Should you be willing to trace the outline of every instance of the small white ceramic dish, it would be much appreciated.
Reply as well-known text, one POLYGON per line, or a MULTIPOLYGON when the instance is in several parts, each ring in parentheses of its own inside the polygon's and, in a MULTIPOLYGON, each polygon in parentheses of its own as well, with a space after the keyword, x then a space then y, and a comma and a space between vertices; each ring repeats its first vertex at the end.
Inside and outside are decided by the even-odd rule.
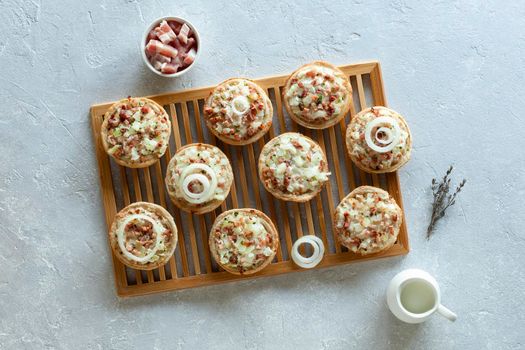
POLYGON ((202 49, 200 37, 199 33, 193 25, 187 20, 183 18, 175 16, 164 16, 153 21, 149 27, 146 30, 142 36, 140 45, 141 55, 143 59, 145 65, 154 73, 160 76, 169 78, 173 78, 181 76, 191 70, 196 63, 202 49), (147 58, 145 50, 147 38, 150 31, 160 24, 163 20, 170 21, 174 21, 178 22, 182 24, 186 23, 194 34, 197 48, 195 57, 194 62, 190 64, 187 68, 172 74, 166 74, 159 71, 154 68, 147 58))

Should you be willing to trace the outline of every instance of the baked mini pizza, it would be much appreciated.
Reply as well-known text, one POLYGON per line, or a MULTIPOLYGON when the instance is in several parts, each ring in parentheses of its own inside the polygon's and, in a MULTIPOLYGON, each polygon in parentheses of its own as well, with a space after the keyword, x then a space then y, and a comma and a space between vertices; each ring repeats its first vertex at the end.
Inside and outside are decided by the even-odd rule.
POLYGON ((177 229, 172 217, 165 209, 158 205, 145 202, 136 202, 124 208, 116 215, 109 232, 109 236, 110 244, 115 255, 120 261, 131 268, 143 270, 150 270, 166 264, 173 254, 177 243, 177 229))
POLYGON ((216 262, 225 270, 233 274, 242 275, 247 275, 256 273, 271 263, 277 251, 279 244, 279 238, 278 233, 270 218, 260 211, 253 209, 234 209, 222 213, 216 219, 212 227, 209 238, 209 245, 211 253, 216 262))
POLYGON ((346 144, 349 155, 353 162, 361 169, 367 172, 374 173, 381 173, 392 172, 398 169, 402 166, 410 159, 412 143, 411 134, 407 124, 402 116, 396 112, 386 107, 376 106, 364 110, 355 115, 352 119, 347 129, 346 136, 346 144))
POLYGON ((402 222, 402 211, 393 198, 385 191, 376 187, 366 186, 362 186, 355 189, 340 202, 336 209, 334 217, 334 227, 340 243, 351 251, 358 254, 364 255, 381 252, 392 247, 396 241, 402 222))
POLYGON ((273 114, 273 107, 267 95, 264 90, 252 81, 246 79, 234 78, 225 81, 217 86, 211 93, 205 103, 204 110, 204 116, 206 124, 212 133, 221 140, 226 143, 234 145, 243 145, 251 143, 263 136, 271 127, 273 114))
POLYGON ((171 131, 171 126, 168 115, 162 106, 147 98, 133 98, 129 97, 112 105, 105 114, 103 123, 101 127, 101 137, 105 151, 121 165, 132 168, 140 168, 150 166, 163 156, 168 145, 171 131))
POLYGON ((208 144, 197 143, 184 146, 177 151, 168 165, 165 181, 169 195, 174 204, 183 210, 197 214, 202 214, 213 210, 219 206, 228 196, 233 179, 233 172, 229 161, 225 154, 218 148, 208 144))
POLYGON ((287 201, 304 202, 313 198, 321 191, 323 186, 329 179, 330 174, 325 154, 319 145, 311 139, 299 133, 290 132, 279 135, 268 142, 261 151, 259 158, 258 167, 259 177, 265 188, 277 198, 287 201))
POLYGON ((306 127, 316 129, 323 129, 334 125, 342 119, 349 110, 352 102, 352 89, 348 77, 339 69, 331 64, 321 61, 316 61, 305 65, 296 70, 286 81, 283 91, 283 96, 284 104, 288 113, 293 120, 299 124, 306 127))

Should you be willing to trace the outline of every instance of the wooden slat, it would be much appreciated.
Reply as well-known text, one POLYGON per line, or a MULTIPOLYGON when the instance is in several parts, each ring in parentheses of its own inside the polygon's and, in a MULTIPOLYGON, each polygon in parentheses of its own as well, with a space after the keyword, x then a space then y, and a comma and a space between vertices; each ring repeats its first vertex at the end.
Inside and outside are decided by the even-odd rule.
POLYGON ((343 144, 345 157, 344 158, 346 167, 346 171, 348 175, 349 184, 351 189, 356 188, 356 182, 352 168, 351 160, 346 147, 346 133, 348 124, 351 120, 355 114, 355 108, 353 102, 350 107, 349 118, 344 118, 340 123, 342 134, 342 138, 345 142, 344 146, 343 144), (348 122, 345 120, 348 119, 348 122))
MULTIPOLYGON (((334 235, 335 252, 328 245, 328 235, 333 235, 332 218, 338 200, 347 194, 343 186, 346 180, 351 191, 357 185, 353 169, 344 144, 337 144, 338 137, 344 141, 348 120, 342 120, 339 127, 328 128, 326 138, 320 130, 312 132, 291 122, 291 130, 298 130, 317 141, 323 149, 331 150, 330 167, 333 175, 319 196, 304 204, 290 203, 290 210, 294 217, 291 224, 285 203, 276 199, 266 191, 261 192, 257 172, 257 154, 254 144, 246 146, 246 153, 239 147, 225 145, 210 134, 209 143, 218 145, 231 160, 232 152, 238 159, 238 169, 234 169, 239 186, 232 185, 231 196, 215 211, 207 214, 212 222, 221 211, 240 206, 237 199, 242 198, 246 207, 253 203, 257 209, 266 208, 270 217, 278 224, 281 238, 284 242, 276 255, 276 261, 256 276, 242 277, 231 275, 223 271, 213 272, 208 245, 208 226, 205 216, 189 217, 189 232, 183 232, 181 225, 182 219, 180 210, 166 199, 161 163, 167 165, 172 153, 169 147, 162 161, 149 168, 140 170, 130 170, 129 183, 125 168, 117 167, 120 174, 112 184, 110 160, 104 151, 100 141, 100 127, 103 114, 110 104, 91 106, 92 124, 107 222, 109 226, 117 210, 113 185, 121 187, 124 204, 129 204, 131 200, 146 200, 151 202, 155 201, 155 192, 159 195, 157 202, 173 214, 179 231, 177 251, 179 255, 182 274, 178 276, 175 257, 170 258, 169 266, 172 277, 167 278, 164 268, 159 269, 159 281, 154 282, 154 273, 148 272, 141 273, 135 270, 136 284, 128 285, 125 267, 113 256, 117 294, 121 296, 132 296, 215 284, 260 276, 267 276, 299 271, 303 271, 290 261, 283 261, 285 246, 289 249, 293 245, 290 224, 294 225, 298 236, 313 233, 320 235, 328 248, 327 253, 319 268, 358 261, 405 254, 409 249, 405 219, 396 243, 393 248, 381 254, 363 257, 343 252, 334 235), (132 185, 136 196, 132 198, 128 184, 132 185), (203 251, 199 251, 198 239, 202 241, 203 251), (320 232, 315 232, 315 220, 319 225, 320 232), (190 262, 186 254, 191 251, 193 257, 190 262), (337 188, 337 194, 332 194, 333 185, 337 188), (189 242, 183 240, 187 233, 189 242), (190 269, 197 274, 190 276, 190 269), (143 199, 141 188, 145 190, 143 199), (340 159, 344 153, 344 161, 340 159)), ((212 88, 208 87, 150 97, 161 104, 166 106, 171 116, 175 149, 182 147, 181 133, 188 144, 192 141, 192 127, 196 132, 196 141, 205 142, 199 101, 206 98, 212 88), (181 115, 177 116, 176 103, 181 105, 181 115)), ((375 105, 386 105, 380 68, 376 61, 340 67, 345 74, 355 79, 360 106, 367 106, 363 77, 370 75, 370 88, 374 101, 367 101, 375 105)), ((276 136, 276 130, 286 131, 286 117, 280 90, 288 75, 282 75, 254 80, 265 89, 273 90, 275 97, 274 107, 276 114, 273 128, 257 142, 258 149, 262 149, 264 142, 276 136)), ((397 172, 385 176, 386 188, 403 209, 403 205, 397 172)), ((380 176, 368 176, 359 170, 360 183, 365 184, 380 185, 380 176)), ((350 110, 350 118, 356 113, 353 103, 350 110)))
MULTIPOLYGON (((329 208, 330 218, 326 220, 332 228, 332 218, 335 212, 335 206, 332 191, 331 181, 328 181, 323 191, 326 191, 327 196, 329 208)), ((320 146, 326 154, 326 150, 323 132, 321 130, 317 130, 317 139, 320 146)), ((333 236, 334 243, 335 245, 336 253, 341 253, 341 248, 338 242, 335 232, 331 229, 333 236)))
MULTIPOLYGON (((186 215, 188 219, 188 224, 190 231, 190 243, 192 254, 193 264, 196 275, 201 273, 198 247, 196 242, 196 238, 197 234, 195 230, 193 215, 186 215)), ((189 119, 188 111, 186 103, 181 103, 181 109, 182 111, 184 128, 187 144, 193 143, 192 139, 191 130, 189 119)))
MULTIPOLYGON (((270 217, 274 223, 278 226, 278 222, 275 208, 273 196, 267 191, 263 190, 265 195, 266 201, 267 202, 270 210, 270 217)), ((282 243, 280 249, 277 250, 277 254, 276 255, 279 262, 283 260, 282 253, 282 243)), ((265 143, 264 140, 267 136, 265 134, 265 137, 259 139, 258 144, 259 142, 259 148, 261 151, 265 143)))
POLYGON ((135 195, 135 201, 140 202, 138 201, 142 201, 141 185, 140 184, 138 169, 131 169, 131 172, 133 187, 135 195))
MULTIPOLYGON (((281 210, 281 214, 283 221, 285 241, 286 241, 288 251, 291 251, 292 246, 293 242, 292 241, 291 230, 289 221, 288 214, 285 202, 279 200, 279 205, 281 210)), ((281 99, 276 97, 281 94, 280 93, 279 89, 272 88, 276 101, 276 108, 278 119, 282 133, 286 132, 286 127, 284 122, 283 111, 283 107, 281 104, 281 99)), ((274 138, 276 135, 274 130, 275 126, 269 129, 270 138, 274 138)), ((281 249, 285 248, 281 244, 281 249)), ((271 90, 268 90, 269 95, 271 90)))
POLYGON ((331 151, 333 160, 334 160, 333 164, 333 168, 335 171, 335 175, 337 186, 338 193, 339 197, 339 201, 345 197, 345 193, 342 178, 342 172, 344 169, 339 168, 339 160, 337 140, 335 135, 334 126, 328 129, 331 151))
MULTIPOLYGON (((159 195, 159 199, 160 205, 166 208, 167 206, 166 199, 165 201, 164 181, 162 177, 162 171, 160 161, 155 163, 154 167, 155 167, 156 180, 158 193, 159 195)), ((165 267, 161 267, 160 269, 159 267, 159 277, 162 282, 166 279, 165 267)), ((173 257, 170 260, 169 264, 172 264, 171 260, 175 265, 175 261, 173 257)))
MULTIPOLYGON (((182 270, 183 276, 189 276, 189 269, 185 243, 184 234, 182 230, 182 217, 179 209, 177 208, 173 211, 175 211, 175 219, 178 231, 178 240, 179 252, 181 256, 181 260, 182 270)), ((174 137, 176 149, 179 149, 181 146, 181 141, 178 124, 178 118, 175 106, 174 104, 170 104, 169 107, 171 118, 172 129, 174 137)), ((173 276, 173 269, 172 274, 173 276)))
POLYGON ((150 168, 144 168, 144 179, 146 186, 146 193, 148 202, 154 203, 155 202, 153 192, 152 184, 151 179, 150 168))
POLYGON ((274 93, 276 104, 276 106, 281 133, 287 132, 286 127, 285 120, 283 116, 283 108, 281 98, 281 93, 279 87, 280 86, 273 86, 272 89, 274 93))
MULTIPOLYGON (((126 173, 124 167, 119 165, 119 171, 121 182, 122 192, 123 194, 124 206, 128 206, 130 203, 130 199, 129 188, 128 186, 126 173)), ((127 285, 127 281, 126 266, 119 261, 118 263, 120 266, 118 267, 119 273, 122 277, 122 279, 126 282, 123 282, 127 285)), ((135 274, 136 276, 136 272, 135 270, 135 274)))
MULTIPOLYGON (((207 271, 207 273, 212 273, 212 267, 208 239, 209 229, 206 224, 206 220, 202 220, 204 228, 201 233, 201 238, 203 242, 205 258, 205 262, 207 271)), ((193 101, 194 114, 196 125, 198 138, 199 142, 205 142, 201 124, 199 104, 197 99, 193 101)), ((211 221, 214 222, 216 218, 215 210, 209 213, 211 217, 211 221)), ((226 200, 221 205, 225 211, 226 207, 226 200)), ((212 142, 214 139, 212 136, 212 142)))
POLYGON ((126 174, 125 169, 123 166, 119 166, 119 169, 121 178, 122 194, 123 192, 124 205, 127 206, 131 203, 130 201, 129 186, 128 188, 127 178, 126 174))
POLYGON ((238 175, 240 179, 243 199, 243 206, 245 207, 249 207, 250 200, 249 199, 249 194, 248 190, 246 174, 245 170, 244 161, 243 155, 241 147, 237 147, 236 150, 236 156, 238 164, 238 175))
MULTIPOLYGON (((109 158, 104 149, 102 144, 100 132, 101 125, 103 121, 101 114, 93 114, 91 119, 95 149, 98 165, 100 179, 102 186, 102 198, 105 211, 105 218, 108 232, 115 216, 117 212, 116 203, 110 165, 109 158)), ((127 281, 125 267, 116 257, 113 253, 111 247, 109 247, 113 263, 115 275, 115 282, 117 293, 119 293, 121 289, 127 286, 127 281)))
MULTIPOLYGON (((150 169, 148 166, 148 168, 144 168, 144 181, 146 185, 146 189, 147 199, 148 202, 153 203, 155 202, 153 192, 151 180, 150 169)), ((149 270, 146 272, 148 280, 149 283, 154 282, 154 278, 153 271, 149 270)))
MULTIPOLYGON (((237 190, 235 181, 236 180, 232 181, 232 185, 230 191, 230 193, 232 201, 233 208, 239 208, 237 193, 237 190)), ((223 151, 230 160, 230 163, 232 160, 232 156, 230 150, 228 146, 222 148, 223 151)), ((223 212, 227 209, 223 207, 223 212)))
MULTIPOLYGON (((160 161, 156 163, 157 175, 157 182, 161 205, 169 210, 169 206, 170 208, 172 204, 166 201, 166 195, 164 185, 164 179, 162 175, 161 159, 160 161)), ((171 278, 177 278, 177 269, 176 265, 175 254, 170 258, 168 265, 169 264, 171 274, 171 278)), ((165 156, 165 160, 166 168, 171 158, 171 152, 168 146, 165 156)), ((163 274, 165 276, 164 268, 161 274, 161 280, 163 279, 162 276, 163 274)))
MULTIPOLYGON (((348 153, 348 151, 346 151, 346 160, 348 165, 348 169, 350 181, 350 183, 352 186, 351 190, 352 190, 357 187, 357 182, 355 176, 354 168, 357 169, 357 168, 352 162, 348 153)), ((350 106, 350 121, 356 114, 355 105, 353 102, 350 106)), ((348 125, 344 124, 344 135, 346 135, 346 129, 348 125)), ((346 149, 346 143, 345 145, 345 151, 346 149)))
MULTIPOLYGON (((262 211, 263 210, 262 205, 259 188, 258 184, 259 184, 258 174, 257 171, 251 171, 253 188, 255 199, 256 206, 258 210, 262 211)), ((250 166, 250 169, 257 169, 257 163, 255 159, 253 144, 251 144, 247 146, 247 147, 250 166)))
POLYGON ((198 100, 194 100, 193 103, 194 119, 196 124, 196 128, 198 141, 204 143, 204 139, 203 132, 201 124, 200 110, 199 109, 198 100))

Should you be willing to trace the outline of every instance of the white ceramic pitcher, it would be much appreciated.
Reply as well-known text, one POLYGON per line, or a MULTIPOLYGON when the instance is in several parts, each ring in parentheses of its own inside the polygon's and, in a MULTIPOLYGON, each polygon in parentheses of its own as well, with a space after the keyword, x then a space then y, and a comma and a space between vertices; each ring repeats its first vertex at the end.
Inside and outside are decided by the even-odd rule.
POLYGON ((422 270, 416 269, 407 269, 397 274, 391 281, 387 290, 387 303, 392 313, 401 320, 408 323, 420 323, 425 321, 436 311, 451 321, 455 321, 457 317, 456 314, 441 304, 441 298, 439 286, 434 278, 428 273, 422 270))

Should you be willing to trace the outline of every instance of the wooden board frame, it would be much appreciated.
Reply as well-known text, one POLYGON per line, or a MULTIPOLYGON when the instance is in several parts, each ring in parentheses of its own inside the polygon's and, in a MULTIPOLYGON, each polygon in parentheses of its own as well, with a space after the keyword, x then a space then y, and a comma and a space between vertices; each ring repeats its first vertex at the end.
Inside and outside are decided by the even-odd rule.
POLYGON ((294 240, 305 234, 315 233, 323 240, 327 248, 324 260, 315 268, 320 268, 360 261, 403 255, 410 251, 405 217, 396 244, 388 251, 363 257, 352 253, 337 243, 332 231, 332 218, 335 208, 341 199, 355 187, 366 184, 383 188, 393 196, 404 212, 400 186, 397 172, 384 175, 367 174, 353 165, 347 154, 344 135, 350 118, 358 111, 373 104, 387 106, 380 66, 376 60, 362 63, 339 66, 350 79, 354 90, 352 107, 348 115, 339 124, 323 131, 306 129, 293 122, 287 115, 281 99, 281 90, 288 75, 274 76, 255 80, 269 95, 274 107, 274 117, 272 129, 260 140, 250 145, 240 147, 225 145, 208 132, 201 118, 203 103, 213 87, 198 88, 148 97, 164 106, 171 118, 173 131, 169 149, 161 160, 146 169, 128 169, 117 164, 105 153, 100 138, 100 129, 105 111, 112 103, 97 104, 91 107, 91 117, 96 155, 98 163, 105 216, 108 230, 116 213, 129 203, 142 200, 159 204, 171 212, 178 226, 179 238, 176 253, 165 266, 152 271, 141 271, 128 268, 112 255, 117 294, 122 297, 134 296, 210 285, 257 277, 268 276, 305 270, 294 265, 289 256, 289 251, 294 240), (287 203, 276 199, 264 190, 257 177, 257 159, 262 146, 273 137, 287 131, 298 131, 316 140, 326 152, 332 176, 331 180, 318 196, 305 204, 287 203), (164 178, 167 164, 174 151, 185 144, 193 142, 205 142, 219 146, 231 160, 235 175, 230 195, 218 209, 205 215, 191 215, 178 210, 170 201, 164 187, 164 178), (272 264, 254 276, 236 276, 223 271, 213 262, 208 249, 208 232, 215 218, 222 211, 238 207, 253 207, 268 213, 278 228, 282 244, 272 264))

